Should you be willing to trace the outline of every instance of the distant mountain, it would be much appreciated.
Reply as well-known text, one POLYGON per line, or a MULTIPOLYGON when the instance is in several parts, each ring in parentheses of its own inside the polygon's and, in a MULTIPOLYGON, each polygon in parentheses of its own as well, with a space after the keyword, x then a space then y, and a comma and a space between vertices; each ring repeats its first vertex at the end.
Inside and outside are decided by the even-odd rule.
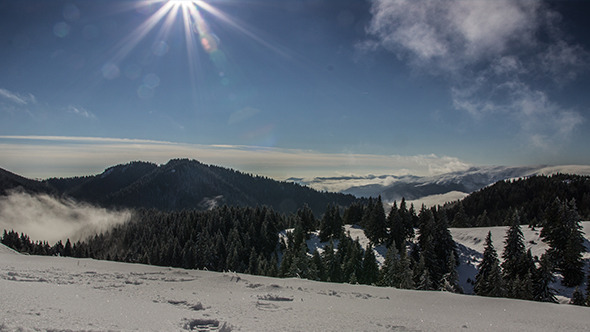
POLYGON ((442 199, 449 196, 443 195, 451 192, 468 194, 499 181, 507 179, 524 177, 535 175, 562 173, 586 175, 590 175, 590 166, 583 166, 569 165, 567 166, 536 166, 514 167, 495 166, 489 167, 473 167, 466 170, 425 177, 410 175, 399 176, 389 175, 357 177, 352 176, 344 177, 335 177, 315 178, 310 180, 293 178, 289 180, 320 190, 325 190, 351 194, 358 197, 374 197, 381 195, 384 202, 400 201, 402 197, 408 200, 416 200, 437 195, 442 199))
POLYGON ((359 199, 348 194, 322 192, 294 183, 277 181, 264 177, 254 176, 218 166, 206 165, 194 160, 177 159, 160 166, 144 162, 132 162, 128 164, 110 167, 100 174, 91 176, 67 178, 54 178, 42 181, 30 180, 0 169, 0 193, 5 194, 7 190, 19 187, 34 193, 42 192, 65 196, 106 207, 156 208, 162 210, 205 209, 222 204, 242 206, 251 206, 266 205, 280 212, 293 212, 306 204, 319 216, 330 203, 347 206, 359 199))

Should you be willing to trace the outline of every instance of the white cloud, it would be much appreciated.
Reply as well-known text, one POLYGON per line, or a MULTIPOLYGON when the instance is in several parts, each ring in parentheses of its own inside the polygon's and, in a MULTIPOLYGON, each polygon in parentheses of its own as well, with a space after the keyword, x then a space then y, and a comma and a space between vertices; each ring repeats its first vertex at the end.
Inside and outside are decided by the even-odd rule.
POLYGON ((70 200, 52 197, 45 194, 32 195, 24 192, 14 191, 5 196, 0 196, 0 229, 13 230, 29 235, 33 241, 46 241, 53 243, 59 240, 64 241, 68 238, 73 241, 77 241, 109 229, 115 225, 128 221, 131 217, 131 211, 113 211, 70 200))
POLYGON ((365 175, 370 173, 432 175, 453 171, 467 169, 470 165, 454 157, 430 155, 402 156, 398 155, 378 155, 343 153, 321 153, 312 151, 291 149, 266 148, 251 146, 186 144, 134 139, 46 136, 0 136, 0 153, 3 157, 2 167, 26 176, 43 178, 55 176, 67 176, 99 173, 110 166, 136 160, 150 161, 156 163, 164 163, 173 158, 191 158, 206 163, 234 168, 241 171, 263 175, 279 179, 285 179, 291 177, 332 176, 336 174, 361 174, 365 175))
POLYGON ((31 103, 36 103, 36 97, 30 93, 26 95, 23 95, 16 93, 10 91, 2 88, 0 88, 0 97, 1 97, 19 105, 27 105, 31 103))
POLYGON ((466 63, 474 63, 503 53, 511 43, 531 43, 536 28, 539 24, 539 2, 502 0, 488 1, 465 1, 461 0, 431 1, 378 0, 373 3, 372 12, 373 16, 368 32, 376 37, 379 44, 415 64, 424 65, 435 65, 440 69, 451 71, 466 63))
POLYGON ((560 83, 566 83, 575 80, 576 78, 582 70, 587 70, 590 56, 586 50, 579 45, 571 45, 561 40, 546 48, 544 52, 539 53, 541 68, 549 75, 555 78, 560 83))
POLYGON ((93 113, 86 109, 81 107, 78 107, 71 105, 68 108, 68 112, 81 116, 88 119, 95 119, 96 117, 93 113))
POLYGON ((532 146, 546 148, 560 146, 584 120, 583 116, 575 110, 565 108, 551 100, 546 83, 550 81, 560 86, 575 79, 580 71, 588 69, 590 56, 581 46, 567 42, 559 28, 559 14, 553 11, 541 1, 515 0, 474 1, 458 0, 435 1, 423 0, 375 0, 372 7, 372 19, 367 32, 375 38, 361 45, 366 52, 382 46, 410 64, 434 75, 441 75, 448 81, 454 108, 463 111, 480 120, 490 116, 503 116, 507 123, 516 121, 522 129, 520 134, 525 135, 532 146), (543 41, 539 35, 547 35, 543 41))

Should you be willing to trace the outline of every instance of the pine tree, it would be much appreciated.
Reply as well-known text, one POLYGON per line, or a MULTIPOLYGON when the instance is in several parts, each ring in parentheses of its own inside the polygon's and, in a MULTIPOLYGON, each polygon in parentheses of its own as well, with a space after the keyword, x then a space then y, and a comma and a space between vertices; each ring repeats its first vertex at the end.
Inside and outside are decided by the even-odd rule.
POLYGON ((582 254, 585 250, 583 234, 581 230, 580 219, 575 205, 575 201, 570 201, 569 204, 562 203, 557 197, 552 204, 545 212, 541 234, 542 239, 549 244, 550 248, 548 252, 552 261, 557 271, 561 272, 563 276, 562 284, 569 287, 580 285, 584 278, 582 254))
POLYGON ((557 303, 557 300, 555 296, 555 290, 549 285, 554 281, 552 261, 549 258, 548 254, 543 254, 540 259, 539 264, 539 268, 535 272, 533 279, 533 300, 541 302, 548 302, 557 303))
POLYGON ((387 224, 389 231, 386 243, 386 247, 388 248, 395 243, 399 252, 401 246, 405 245, 405 231, 402 218, 400 214, 395 201, 394 202, 387 217, 387 224))
POLYGON ((369 285, 374 284, 378 281, 379 277, 379 269, 373 250, 372 246, 369 244, 365 249, 362 261, 362 274, 361 283, 369 285))
MULTIPOLYGON (((414 236, 414 222, 415 212, 412 204, 408 210, 405 199, 406 198, 402 198, 399 208, 398 213, 401 218, 404 232, 404 239, 407 240, 414 236)), ((401 250, 401 244, 398 244, 398 250, 401 250)))
POLYGON ((463 290, 459 284, 459 278, 458 274, 456 270, 456 263, 454 255, 450 255, 450 258, 448 262, 448 268, 449 272, 448 272, 443 276, 440 289, 446 291, 456 293, 463 293, 463 290))
POLYGON ((338 207, 334 205, 329 205, 321 220, 320 225, 320 234, 319 232, 320 241, 325 242, 331 239, 339 239, 343 234, 343 223, 338 207))
POLYGON ((462 202, 461 201, 457 204, 459 205, 458 211, 455 215, 452 222, 453 227, 468 227, 468 218, 465 212, 464 207, 462 202))
POLYGON ((66 243, 63 250, 63 256, 68 257, 74 256, 73 255, 73 250, 72 245, 69 238, 66 241, 66 243))
POLYGON ((411 268, 411 263, 410 259, 407 254, 405 246, 400 249, 400 257, 398 267, 396 270, 397 279, 399 280, 399 288, 404 289, 414 289, 415 285, 413 281, 413 272, 411 268))
POLYGON ((381 268, 380 275, 379 286, 392 287, 396 287, 400 283, 397 279, 397 267, 399 263, 398 251, 394 242, 389 248, 386 253, 385 259, 381 268))
POLYGON ((505 280, 512 280, 518 275, 520 260, 521 262, 521 256, 525 254, 524 237, 519 223, 520 219, 518 214, 515 210, 511 215, 511 216, 508 222, 511 225, 506 234, 504 251, 502 255, 503 261, 501 265, 505 280))
POLYGON ((574 305, 583 306, 585 301, 583 293, 580 291, 579 287, 576 287, 573 293, 572 298, 569 303, 574 305))
POLYGON ((379 195, 377 200, 367 211, 365 220, 364 225, 364 232, 367 237, 373 244, 377 245, 383 242, 387 237, 387 230, 386 219, 382 201, 379 195))
POLYGON ((310 273, 312 280, 325 281, 326 277, 325 268, 320 255, 317 249, 315 249, 310 264, 310 273), (314 279, 314 275, 315 273, 315 277, 314 279))
POLYGON ((505 238, 505 247, 502 255, 503 261, 501 265, 503 280, 509 297, 521 298, 515 293, 519 293, 518 288, 521 286, 515 284, 516 280, 520 281, 524 275, 521 273, 521 264, 525 255, 524 237, 521 230, 520 223, 520 218, 517 211, 513 211, 510 215, 509 219, 506 223, 510 225, 505 238))
POLYGON ((414 281, 416 285, 416 289, 421 290, 430 290, 434 289, 430 274, 426 265, 425 261, 425 257, 421 251, 419 262, 415 267, 414 272, 414 281))
POLYGON ((478 271, 475 282, 474 289, 475 294, 483 296, 503 296, 501 273, 496 251, 495 251, 491 237, 491 232, 488 232, 485 242, 483 257, 482 261, 478 267, 478 271))
POLYGON ((448 223, 445 211, 440 210, 436 211, 433 207, 433 213, 436 217, 433 232, 434 246, 435 260, 434 264, 431 268, 431 272, 433 280, 436 286, 440 287, 441 282, 444 275, 455 270, 458 255, 456 251, 456 244, 453 239, 448 227, 448 223), (448 263, 452 258, 453 264, 448 263))
POLYGON ((334 250, 334 245, 332 241, 331 241, 324 247, 324 251, 322 255, 323 264, 326 270, 326 281, 333 282, 341 282, 341 277, 342 273, 340 263, 336 254, 334 250))
POLYGON ((309 237, 309 232, 316 230, 316 220, 310 207, 305 203, 304 206, 297 211, 297 216, 299 220, 301 226, 307 240, 309 237))

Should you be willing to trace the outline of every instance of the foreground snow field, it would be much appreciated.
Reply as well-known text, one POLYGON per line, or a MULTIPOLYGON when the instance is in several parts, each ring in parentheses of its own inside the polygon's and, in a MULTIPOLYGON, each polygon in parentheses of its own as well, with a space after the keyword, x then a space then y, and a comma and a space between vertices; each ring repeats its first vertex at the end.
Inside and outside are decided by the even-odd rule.
POLYGON ((0 331, 82 331, 180 331, 184 330, 253 331, 528 331, 587 331, 590 324, 589 309, 584 307, 471 296, 439 292, 412 291, 354 285, 325 283, 294 279, 278 279, 256 276, 177 269, 85 259, 20 255, 0 245, 0 331))

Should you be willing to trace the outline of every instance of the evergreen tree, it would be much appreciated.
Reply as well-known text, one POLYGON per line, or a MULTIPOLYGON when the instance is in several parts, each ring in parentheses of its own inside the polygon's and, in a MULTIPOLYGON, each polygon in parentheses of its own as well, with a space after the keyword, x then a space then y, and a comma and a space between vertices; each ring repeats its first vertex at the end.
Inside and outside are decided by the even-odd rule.
POLYGON ((432 290, 434 289, 431 277, 428 269, 425 262, 425 256, 421 251, 419 262, 415 267, 414 272, 414 281, 416 285, 416 289, 421 290, 432 290))
POLYGON ((380 276, 379 285, 387 287, 398 287, 399 283, 397 272, 398 266, 400 264, 398 255, 398 251, 394 242, 389 248, 386 253, 385 259, 380 272, 380 276))
POLYGON ((541 302, 548 302, 557 303, 557 300, 555 296, 555 290, 549 285, 554 281, 552 261, 549 258, 548 254, 543 254, 540 259, 539 264, 539 268, 535 272, 533 279, 533 300, 541 302))
POLYGON ((325 242, 331 239, 339 239, 343 234, 343 223, 338 207, 334 205, 329 205, 321 220, 320 225, 320 231, 319 233, 320 241, 325 242))
POLYGON ((324 247, 324 251, 322 255, 323 264, 326 270, 326 281, 333 282, 341 282, 341 277, 342 273, 340 263, 336 254, 334 250, 334 245, 332 241, 331 241, 324 247))
POLYGON ((548 252, 552 261, 557 271, 561 272, 563 276, 562 284, 569 287, 580 285, 584 278, 582 254, 585 250, 583 234, 581 230, 580 219, 575 204, 575 200, 568 203, 562 203, 557 197, 551 206, 546 210, 541 233, 542 240, 549 244, 550 248, 548 252))
POLYGON ((410 259, 407 254, 405 246, 403 246, 400 251, 400 257, 398 267, 396 270, 396 275, 397 275, 396 279, 399 280, 399 288, 404 289, 414 289, 415 285, 413 281, 413 272, 411 268, 411 264, 410 259))
POLYGON ((491 236, 491 232, 488 232, 485 242, 483 257, 482 261, 478 267, 478 272, 475 278, 474 290, 475 294, 483 296, 493 296, 495 297, 503 295, 501 273, 497 254, 494 248, 491 236))
POLYGON ((308 248, 305 242, 302 242, 294 251, 288 274, 288 276, 302 278, 307 278, 309 274, 309 259, 307 255, 308 248))
POLYGON ((373 243, 377 245, 383 242, 387 237, 387 230, 386 219, 382 201, 379 195, 377 200, 367 211, 365 220, 364 225, 364 232, 368 239, 373 243))
POLYGON ((66 243, 63 250, 63 256, 68 257, 74 256, 73 255, 73 250, 72 245, 69 238, 66 241, 66 243))
MULTIPOLYGON (((414 222, 415 212, 412 204, 409 210, 406 203, 405 198, 402 198, 399 206, 398 213, 401 219, 402 226, 403 230, 403 238, 406 240, 411 239, 414 235, 414 228, 415 224, 414 222)), ((401 242, 398 246, 398 250, 401 250, 401 242)))
POLYGON ((523 261, 525 254, 524 236, 523 236, 520 225, 520 218, 517 211, 513 211, 510 216, 509 220, 506 222, 510 225, 505 238, 505 247, 502 255, 503 261, 501 265, 503 280, 509 297, 521 298, 515 294, 519 292, 518 288, 522 285, 515 285, 516 278, 519 278, 519 283, 524 275, 521 273, 521 264, 523 261))
POLYGON ((387 224, 389 231, 386 246, 388 248, 393 244, 397 245, 398 252, 405 243, 406 239, 405 228, 403 222, 403 220, 397 207, 397 204, 394 200, 394 202, 387 217, 387 224))
POLYGON ((584 303, 585 301, 583 293, 580 291, 579 287, 576 287, 572 296, 572 299, 570 300, 570 304, 581 306, 582 306, 586 305, 584 303))
POLYGON ((312 280, 326 281, 326 274, 325 267, 322 260, 320 255, 317 249, 315 249, 313 254, 310 265, 310 270, 315 271, 316 271, 315 274, 316 278, 313 278, 313 273, 311 273, 312 275, 312 280))
POLYGON ((246 273, 254 275, 258 274, 259 266, 258 256, 254 247, 252 247, 249 258, 248 270, 247 268, 246 273))
POLYGON ((436 211, 433 207, 433 213, 436 217, 433 232, 434 246, 435 260, 434 265, 430 268, 433 281, 438 288, 444 275, 455 270, 458 256, 456 249, 456 245, 449 230, 447 218, 445 212, 441 210, 436 211), (449 263, 452 258, 453 264, 449 263))
POLYGON ((362 274, 361 283, 369 285, 374 284, 378 281, 379 277, 379 269, 373 250, 372 246, 369 244, 365 249, 362 261, 362 274))
POLYGON ((444 275, 442 279, 440 289, 446 291, 456 293, 464 293, 459 283, 459 277, 456 268, 456 263, 454 255, 450 255, 448 263, 448 268, 449 272, 444 275))
POLYGON ((463 204, 460 200, 458 206, 458 210, 453 219, 452 223, 453 227, 467 227, 469 226, 468 222, 468 218, 465 212, 463 204))
POLYGON ((362 222, 364 211, 363 206, 358 203, 353 203, 346 209, 343 216, 343 220, 344 224, 349 225, 356 225, 354 224, 360 225, 362 222))
POLYGON ((305 203, 304 206, 297 211, 297 216, 299 220, 301 226, 307 240, 309 237, 309 233, 315 230, 317 226, 316 224, 316 220, 310 207, 305 203))

